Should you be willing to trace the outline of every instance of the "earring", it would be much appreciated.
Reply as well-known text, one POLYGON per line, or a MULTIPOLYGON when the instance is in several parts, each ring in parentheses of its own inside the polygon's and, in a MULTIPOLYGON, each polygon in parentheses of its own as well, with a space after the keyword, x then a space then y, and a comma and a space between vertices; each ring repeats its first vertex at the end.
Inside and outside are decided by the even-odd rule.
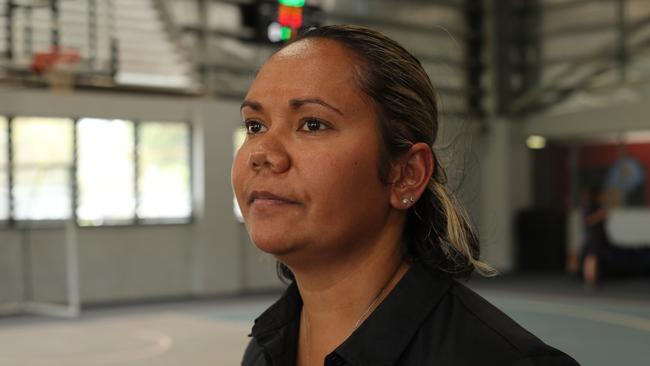
POLYGON ((403 205, 408 206, 409 206, 415 202, 413 196, 409 196, 408 198, 406 197, 403 198, 401 202, 402 202, 403 205))

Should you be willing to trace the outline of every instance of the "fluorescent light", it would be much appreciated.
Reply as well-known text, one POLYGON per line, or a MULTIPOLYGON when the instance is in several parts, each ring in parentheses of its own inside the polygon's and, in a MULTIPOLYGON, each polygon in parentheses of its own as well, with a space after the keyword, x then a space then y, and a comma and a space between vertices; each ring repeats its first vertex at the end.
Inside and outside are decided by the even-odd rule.
POLYGON ((526 140, 526 144, 528 148, 533 149, 543 149, 546 145, 546 139, 542 136, 534 135, 530 135, 526 140))

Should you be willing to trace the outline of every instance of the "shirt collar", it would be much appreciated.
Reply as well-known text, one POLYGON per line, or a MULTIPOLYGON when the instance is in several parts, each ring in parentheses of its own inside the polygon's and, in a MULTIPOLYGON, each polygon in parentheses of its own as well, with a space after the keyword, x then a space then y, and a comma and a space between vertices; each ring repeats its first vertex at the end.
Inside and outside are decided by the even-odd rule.
POLYGON ((431 270, 421 263, 415 263, 386 298, 359 328, 342 344, 334 351, 351 365, 393 365, 404 350, 426 317, 435 307, 450 287, 449 277, 440 272, 431 270))
POLYGON ((292 282, 288 287, 280 298, 257 318, 252 329, 252 335, 256 338, 259 336, 285 326, 298 318, 302 307, 302 301, 296 283, 292 282))
POLYGON ((300 318, 300 314, 302 306, 302 301, 296 284, 294 281, 286 290, 282 297, 258 317, 255 321, 251 335, 265 351, 272 361, 272 365, 295 365, 300 318))
MULTIPOLYGON (((395 363, 427 315, 433 310, 450 286, 449 277, 440 272, 432 270, 422 263, 415 262, 386 298, 356 330, 331 354, 344 359, 348 365, 391 365, 395 363)), ((273 360, 281 360, 284 362, 273 364, 291 365, 295 364, 300 315, 302 301, 296 284, 292 283, 280 299, 255 320, 252 334, 273 360)))

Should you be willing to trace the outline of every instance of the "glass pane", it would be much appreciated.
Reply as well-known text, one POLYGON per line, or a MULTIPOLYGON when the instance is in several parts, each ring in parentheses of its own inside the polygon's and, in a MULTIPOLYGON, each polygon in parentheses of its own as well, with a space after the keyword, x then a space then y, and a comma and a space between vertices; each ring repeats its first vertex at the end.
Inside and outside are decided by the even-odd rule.
POLYGON ((7 118, 0 116, 0 220, 7 220, 9 213, 9 201, 8 178, 7 143, 7 118))
POLYGON ((57 220, 69 218, 71 214, 70 169, 69 167, 58 168, 54 167, 50 168, 25 168, 15 167, 14 172, 15 186, 14 190, 15 204, 15 218, 18 220, 57 220))
POLYGON ((190 216, 191 212, 189 145, 189 125, 185 123, 174 123, 144 122, 140 124, 139 169, 139 199, 138 214, 140 218, 185 218, 190 216))
POLYGON ((70 217, 71 213, 71 183, 73 143, 73 123, 72 119, 54 118, 44 118, 18 117, 13 119, 13 125, 14 175, 15 220, 26 220, 63 219, 70 217))
MULTIPOLYGON (((233 155, 234 157, 245 141, 247 136, 247 132, 245 128, 241 127, 234 131, 233 136, 233 155)), ((244 221, 240 207, 233 192, 233 210, 235 217, 239 222, 243 223, 244 221)))
POLYGON ((241 147, 245 141, 247 136, 247 131, 246 129, 242 127, 235 130, 233 134, 233 157, 241 147))
POLYGON ((134 217, 135 207, 134 176, 134 136, 133 123, 129 121, 83 118, 78 123, 78 205, 77 212, 78 220, 81 225, 98 225, 128 221, 134 217))
POLYGON ((38 165, 49 164, 70 164, 72 160, 73 149, 73 145, 72 141, 73 137, 73 122, 71 119, 57 118, 47 118, 15 117, 13 121, 14 157, 14 161, 17 165, 34 164, 38 165))

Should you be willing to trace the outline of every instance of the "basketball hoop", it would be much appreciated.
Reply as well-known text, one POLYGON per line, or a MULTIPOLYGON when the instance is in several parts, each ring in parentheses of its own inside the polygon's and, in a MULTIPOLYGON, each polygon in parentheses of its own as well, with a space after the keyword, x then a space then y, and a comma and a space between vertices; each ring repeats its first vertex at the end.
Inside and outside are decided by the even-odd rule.
POLYGON ((37 74, 42 75, 52 90, 63 91, 69 91, 73 89, 75 80, 74 68, 81 60, 80 53, 74 49, 64 49, 57 47, 53 47, 49 51, 33 53, 31 67, 32 71, 37 74))

